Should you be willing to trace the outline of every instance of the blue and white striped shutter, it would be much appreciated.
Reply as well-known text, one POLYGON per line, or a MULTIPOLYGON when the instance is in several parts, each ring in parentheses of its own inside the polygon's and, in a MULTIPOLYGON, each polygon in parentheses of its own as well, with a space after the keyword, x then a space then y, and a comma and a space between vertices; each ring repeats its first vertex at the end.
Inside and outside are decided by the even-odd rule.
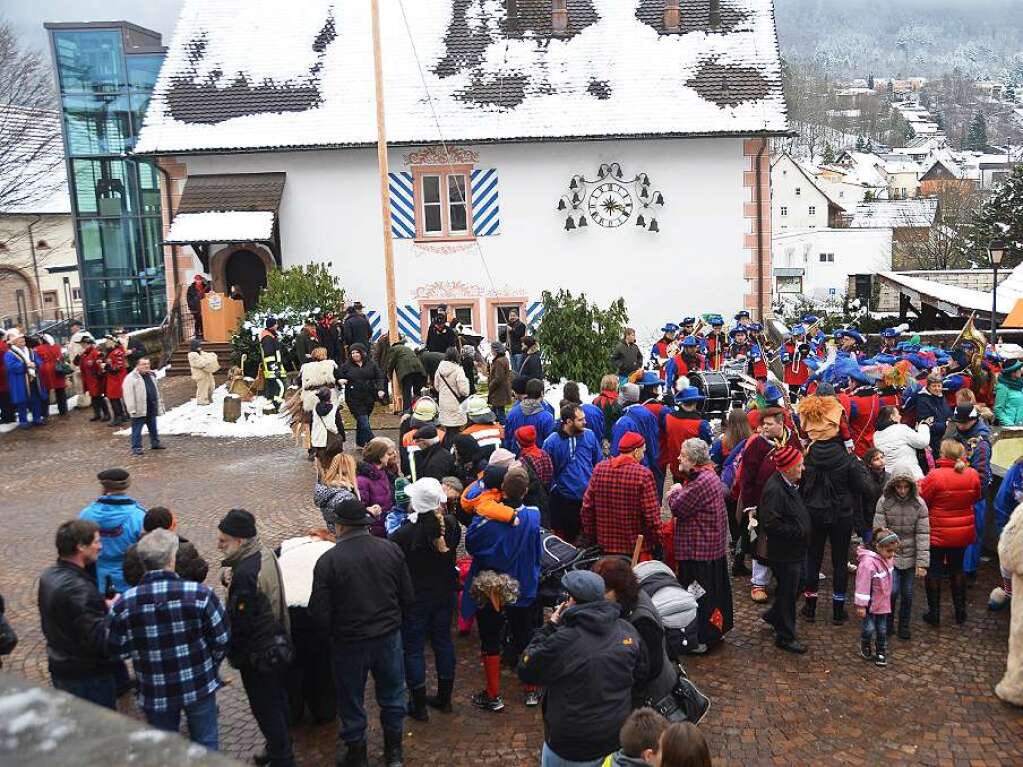
POLYGON ((375 310, 367 310, 366 315, 371 327, 371 337, 373 342, 378 341, 381 335, 381 313, 375 310))
POLYGON ((526 313, 526 324, 531 328, 535 329, 539 324, 545 312, 545 308, 542 302, 537 301, 529 304, 526 313))
POLYGON ((500 215, 498 189, 498 173, 496 169, 477 169, 471 172, 471 194, 473 214, 473 223, 474 235, 478 237, 489 236, 499 234, 500 220, 500 215))
POLYGON ((413 305, 397 305, 397 314, 399 331, 404 334, 412 345, 418 345, 422 344, 419 307, 413 305))
POLYGON ((392 236, 397 239, 410 239, 415 237, 415 222, 414 189, 413 178, 410 172, 389 173, 390 204, 391 212, 392 236))

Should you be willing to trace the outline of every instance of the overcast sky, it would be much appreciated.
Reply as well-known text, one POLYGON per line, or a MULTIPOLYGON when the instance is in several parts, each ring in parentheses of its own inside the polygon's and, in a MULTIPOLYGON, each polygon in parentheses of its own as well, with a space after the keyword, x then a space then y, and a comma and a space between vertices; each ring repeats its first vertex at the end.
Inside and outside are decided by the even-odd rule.
POLYGON ((178 0, 0 0, 0 17, 6 18, 13 26, 17 35, 28 44, 41 49, 48 54, 46 47, 48 43, 43 26, 43 22, 94 21, 125 20, 161 33, 165 44, 169 43, 182 2, 178 0))

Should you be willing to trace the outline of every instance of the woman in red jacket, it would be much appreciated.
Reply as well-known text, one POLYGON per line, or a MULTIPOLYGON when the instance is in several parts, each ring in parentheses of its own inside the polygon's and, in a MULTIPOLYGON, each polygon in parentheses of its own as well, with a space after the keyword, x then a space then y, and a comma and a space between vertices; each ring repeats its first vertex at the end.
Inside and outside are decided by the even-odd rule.
POLYGON ((128 373, 127 356, 126 350, 119 340, 112 339, 113 346, 106 354, 104 360, 105 374, 105 393, 113 409, 113 418, 109 424, 112 428, 130 420, 123 404, 123 382, 128 373))
POLYGON ((57 373, 57 364, 63 360, 63 351, 50 334, 43 334, 40 338, 40 343, 35 347, 35 351, 43 361, 39 371, 42 387, 48 391, 54 391, 59 414, 64 417, 68 414, 66 388, 67 384, 65 376, 57 373))
POLYGON ((940 456, 935 468, 919 483, 920 495, 927 504, 929 512, 931 545, 929 566, 925 582, 928 610, 923 617, 924 621, 933 626, 940 625, 940 578, 947 573, 949 577, 956 622, 960 624, 966 620, 966 581, 963 569, 963 559, 966 548, 974 542, 976 536, 973 506, 982 496, 981 480, 978 473, 966 464, 964 446, 956 440, 941 441, 940 456))

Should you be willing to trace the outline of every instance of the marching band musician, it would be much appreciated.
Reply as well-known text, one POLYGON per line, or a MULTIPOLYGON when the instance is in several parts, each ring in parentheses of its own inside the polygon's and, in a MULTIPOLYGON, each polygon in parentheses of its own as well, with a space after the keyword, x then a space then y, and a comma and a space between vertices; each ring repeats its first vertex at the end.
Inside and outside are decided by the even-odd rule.
POLYGON ((807 382, 811 371, 804 361, 811 353, 811 348, 806 339, 806 329, 801 325, 796 325, 790 329, 787 339, 781 348, 781 360, 784 366, 783 380, 789 389, 790 396, 795 398, 799 389, 807 382))
POLYGON ((825 359, 827 350, 826 343, 828 338, 819 325, 821 319, 815 315, 807 314, 802 317, 801 324, 808 330, 816 326, 816 331, 806 339, 810 346, 813 353, 820 358, 825 359))
POLYGON ((743 327, 748 330, 752 323, 750 312, 744 309, 738 312, 734 317, 736 324, 734 330, 743 327))
POLYGON ((669 360, 666 369, 666 384, 670 393, 675 393, 675 385, 680 376, 687 376, 692 372, 705 369, 706 365, 705 358, 698 352, 698 340, 693 336, 687 336, 681 341, 680 351, 669 360))
POLYGON ((731 342, 728 347, 727 358, 732 359, 737 359, 741 357, 748 359, 751 353, 752 345, 749 340, 748 329, 746 325, 738 325, 729 331, 729 337, 731 342))
POLYGON ((726 354, 728 344, 727 337, 723 330, 724 326, 724 319, 719 315, 711 315, 708 320, 712 331, 704 338, 705 349, 704 353, 706 357, 708 369, 716 371, 721 368, 726 354))
POLYGON ((858 361, 862 360, 864 356, 861 348, 865 346, 865 340, 861 334, 856 330, 847 328, 835 330, 833 336, 838 347, 838 352, 839 356, 853 357, 858 361))
POLYGON ((766 381, 768 372, 767 356, 770 352, 763 334, 764 327, 759 323, 753 323, 749 326, 750 334, 752 339, 749 363, 747 367, 749 374, 760 381, 766 381))
POLYGON ((901 333, 897 328, 885 328, 880 332, 881 346, 879 353, 888 355, 897 356, 897 346, 901 333))
POLYGON ((666 380, 666 369, 669 359, 672 355, 669 350, 674 344, 678 330, 678 326, 673 323, 667 323, 662 329, 662 338, 652 346, 650 355, 651 361, 654 367, 658 372, 662 381, 666 380))
POLYGON ((694 335, 694 330, 696 322, 696 317, 687 316, 682 319, 680 323, 679 332, 680 336, 683 337, 694 335))

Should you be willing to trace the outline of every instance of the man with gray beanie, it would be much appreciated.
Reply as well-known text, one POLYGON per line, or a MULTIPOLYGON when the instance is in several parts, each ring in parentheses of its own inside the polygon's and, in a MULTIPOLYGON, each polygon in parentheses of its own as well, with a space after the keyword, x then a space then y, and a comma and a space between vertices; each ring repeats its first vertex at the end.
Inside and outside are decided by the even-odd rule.
POLYGON ((569 596, 551 615, 548 623, 538 630, 520 658, 517 674, 524 683, 545 686, 543 710, 546 736, 541 758, 541 767, 561 764, 600 765, 605 757, 619 748, 618 733, 632 707, 632 684, 645 676, 645 662, 638 633, 630 624, 622 620, 616 604, 605 599, 605 584, 600 576, 590 571, 569 571, 561 580, 569 596))
POLYGON ((215 692, 222 686, 217 670, 228 649, 230 636, 225 610, 216 595, 203 584, 181 579, 174 571, 179 543, 178 536, 171 531, 157 528, 141 539, 136 550, 146 571, 139 585, 131 588, 113 604, 110 616, 108 643, 114 652, 131 655, 138 680, 139 705, 150 725, 163 731, 178 732, 182 712, 187 720, 191 740, 213 750, 218 750, 218 711, 215 692))
POLYGON ((253 715, 266 741, 266 752, 257 757, 258 763, 281 767, 293 767, 294 761, 288 725, 288 707, 285 675, 294 655, 289 633, 290 627, 282 576, 276 557, 258 538, 254 515, 243 509, 231 509, 218 525, 217 548, 224 555, 222 566, 231 571, 229 583, 221 576, 228 588, 227 607, 232 633, 228 660, 240 673, 253 715))

